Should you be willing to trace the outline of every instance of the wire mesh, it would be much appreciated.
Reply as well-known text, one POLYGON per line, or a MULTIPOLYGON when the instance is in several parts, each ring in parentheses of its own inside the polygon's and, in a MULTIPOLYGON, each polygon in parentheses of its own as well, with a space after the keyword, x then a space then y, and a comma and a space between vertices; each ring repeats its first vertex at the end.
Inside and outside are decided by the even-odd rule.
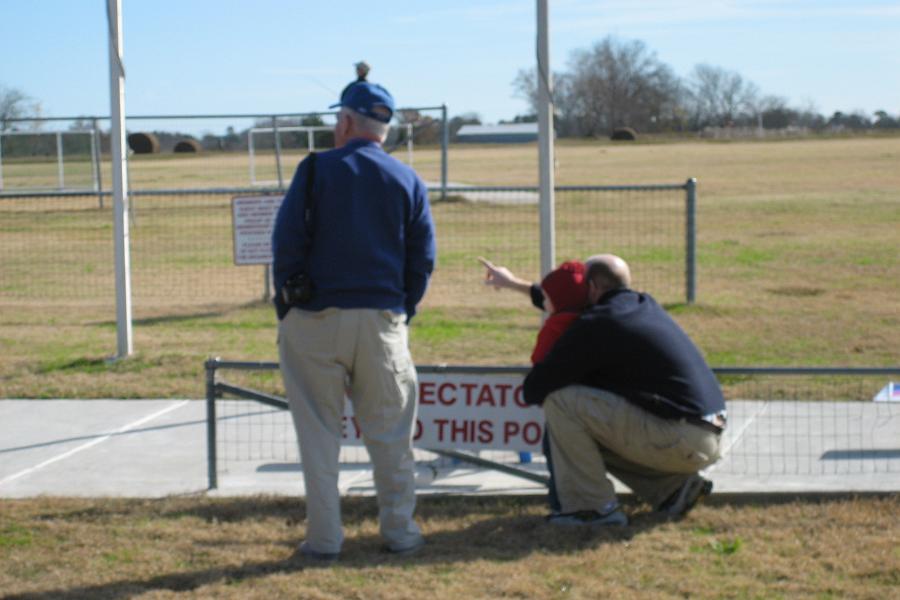
POLYGON ((42 198, 7 198, 0 201, 0 261, 2 277, 0 281, 0 299, 32 306, 36 304, 60 304, 71 305, 77 320, 78 306, 89 305, 113 306, 114 300, 112 210, 100 208, 96 196, 58 196, 42 198))
POLYGON ((0 192, 47 190, 94 190, 99 183, 99 136, 90 123, 80 120, 54 122, 52 127, 43 130, 36 128, 36 122, 27 122, 16 130, 0 131, 0 192))
MULTIPOLYGON (((890 377, 900 377, 900 370, 881 369, 876 375, 864 370, 844 369, 837 374, 798 369, 788 375, 777 369, 754 369, 752 374, 733 375, 734 369, 721 369, 718 375, 725 394, 729 423, 723 436, 723 458, 708 471, 719 474, 757 477, 826 476, 849 476, 874 473, 900 474, 900 403, 871 401, 890 377)), ((227 470, 229 464, 245 461, 298 463, 300 459, 290 414, 286 411, 264 407, 251 400, 218 400, 218 449, 221 469, 227 470)), ((519 453, 486 449, 471 453, 480 458, 503 464, 513 464, 523 460, 519 453)), ((369 463, 364 447, 344 446, 340 461, 355 464, 369 463)), ((439 466, 451 466, 459 462, 417 448, 416 460, 421 462, 438 461, 439 466)), ((267 381, 271 390, 279 388, 278 377, 272 371, 267 381)), ((535 456, 531 459, 540 470, 545 464, 543 456, 535 456)), ((454 366, 442 367, 442 372, 453 372, 454 366)), ((491 367, 473 367, 468 370, 479 369, 489 371, 491 367)))
MULTIPOLYGON (((302 464, 295 431, 290 413, 285 410, 269 407, 250 400, 230 399, 219 399, 217 403, 217 446, 218 466, 219 472, 228 472, 230 468, 238 464, 259 462, 283 467, 302 464)), ((347 465, 359 465, 371 469, 371 462, 366 448, 361 445, 343 445, 339 457, 339 463, 347 465)), ((414 457, 417 462, 447 466, 459 462, 424 449, 414 449, 414 457)), ((485 451, 472 453, 480 457, 498 462, 513 462, 518 459, 518 454, 510 452, 485 451)), ((353 427, 351 423, 345 421, 345 427, 353 427)))
MULTIPOLYGON (((136 192, 130 195, 130 230, 133 303, 136 311, 163 317, 171 307, 239 306, 268 296, 266 266, 234 264, 231 203, 233 196, 262 193, 246 187, 221 190, 188 192, 136 192)), ((0 198, 0 264, 3 276, 0 299, 6 305, 41 303, 68 307, 73 304, 112 307, 115 295, 111 202, 92 194, 0 198)), ((599 188, 582 188, 557 192, 557 260, 584 258, 602 248, 627 256, 640 276, 635 285, 654 294, 661 302, 677 302, 684 299, 684 192, 676 185, 669 189, 640 191, 599 188)), ((539 221, 535 190, 528 188, 466 188, 445 201, 432 202, 437 233, 438 261, 426 303, 452 307, 507 306, 521 309, 520 300, 512 295, 484 294, 477 272, 477 256, 487 256, 519 273, 539 275, 539 221)), ((77 305, 69 314, 74 323, 80 319, 77 305)))
POLYGON ((730 423, 723 438, 724 456, 714 471, 742 475, 828 475, 900 472, 900 445, 897 435, 900 430, 900 404, 893 402, 872 402, 873 398, 887 382, 884 375, 850 375, 758 373, 753 375, 721 376, 726 396, 730 423))
MULTIPOLYGON (((662 303, 684 302, 686 296, 685 283, 686 240, 685 193, 680 185, 630 189, 597 187, 561 188, 556 192, 556 261, 581 260, 600 251, 616 253, 627 258, 637 276, 633 284, 636 288, 650 292, 662 303)), ((520 299, 510 295, 484 294, 480 279, 471 276, 479 256, 487 257, 519 274, 539 278, 540 253, 538 195, 537 188, 471 188, 453 188, 448 201, 433 201, 432 208, 436 224, 438 243, 438 264, 431 282, 428 302, 438 300, 442 305, 515 308, 521 305, 520 299)))

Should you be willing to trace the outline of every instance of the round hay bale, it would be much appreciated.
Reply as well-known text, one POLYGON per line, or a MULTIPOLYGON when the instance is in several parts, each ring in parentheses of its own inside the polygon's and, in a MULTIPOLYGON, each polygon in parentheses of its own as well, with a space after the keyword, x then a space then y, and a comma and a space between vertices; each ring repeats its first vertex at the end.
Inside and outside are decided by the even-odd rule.
POLYGON ((414 109, 399 109, 398 112, 402 119, 403 123, 413 123, 418 121, 421 119, 421 115, 419 111, 414 109))
POLYGON ((128 135, 127 140, 129 148, 136 154, 151 154, 160 152, 160 143, 158 139, 153 133, 137 132, 128 135))
POLYGON ((178 141, 175 145, 172 152, 179 153, 197 153, 201 151, 202 147, 198 140, 188 138, 178 141))
POLYGON ((610 135, 610 139, 614 141, 633 141, 637 139, 637 132, 633 128, 629 127, 621 127, 613 130, 612 134, 610 135))

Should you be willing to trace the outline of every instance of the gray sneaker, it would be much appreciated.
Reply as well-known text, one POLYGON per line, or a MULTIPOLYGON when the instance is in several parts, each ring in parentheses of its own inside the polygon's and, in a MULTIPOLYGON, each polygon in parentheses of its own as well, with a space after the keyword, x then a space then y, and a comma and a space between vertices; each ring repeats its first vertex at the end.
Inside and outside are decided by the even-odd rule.
POLYGON ((339 557, 339 553, 328 553, 316 551, 305 541, 300 544, 293 557, 302 561, 320 564, 328 564, 336 562, 339 557))
POLYGON ((571 513, 554 513, 545 518, 549 524, 559 526, 586 526, 590 527, 599 526, 628 526, 628 518, 620 508, 616 507, 608 512, 602 513, 592 510, 579 511, 571 513))
POLYGON ((709 495, 712 491, 713 483, 697 474, 693 474, 676 491, 657 508, 657 512, 662 513, 670 518, 679 518, 683 517, 704 497, 709 495))
POLYGON ((385 545, 383 550, 391 554, 397 556, 408 556, 416 553, 424 547, 425 543, 424 537, 420 537, 411 544, 401 547, 397 546, 385 545))

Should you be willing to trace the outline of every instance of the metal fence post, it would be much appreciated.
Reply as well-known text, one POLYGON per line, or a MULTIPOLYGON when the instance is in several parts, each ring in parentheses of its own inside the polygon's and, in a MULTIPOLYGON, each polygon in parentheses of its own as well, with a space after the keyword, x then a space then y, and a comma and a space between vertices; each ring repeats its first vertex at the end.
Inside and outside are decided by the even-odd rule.
POLYGON ((207 456, 208 478, 208 489, 217 489, 217 476, 216 427, 216 408, 215 403, 216 399, 215 378, 216 370, 219 358, 210 358, 205 362, 206 378, 207 431, 207 456))
POLYGON ((94 118, 92 121, 93 130, 92 147, 94 167, 94 188, 98 195, 99 209, 103 210, 104 204, 102 190, 101 152, 102 136, 99 127, 98 119, 94 118))
POLYGON ((695 300, 696 296, 696 192, 697 182, 696 178, 691 178, 686 181, 685 187, 686 193, 686 300, 688 304, 692 304, 695 300))
POLYGON ((58 179, 58 187, 61 191, 65 189, 65 178, 63 156, 62 132, 56 132, 57 161, 58 179))
POLYGON ((442 121, 441 130, 441 200, 445 200, 447 196, 448 160, 449 130, 448 113, 446 104, 441 104, 441 117, 442 121))
POLYGON ((284 190, 281 159, 281 148, 279 131, 278 130, 277 117, 273 115, 272 119, 274 142, 275 156, 277 176, 279 190, 284 190))

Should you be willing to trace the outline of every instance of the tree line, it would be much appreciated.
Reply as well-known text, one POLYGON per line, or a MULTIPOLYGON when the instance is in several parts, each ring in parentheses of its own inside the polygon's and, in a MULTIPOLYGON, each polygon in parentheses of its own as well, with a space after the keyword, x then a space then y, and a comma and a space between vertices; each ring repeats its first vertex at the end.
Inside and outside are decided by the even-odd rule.
MULTIPOLYGON (((620 127, 650 133, 700 131, 709 128, 797 129, 814 131, 841 130, 900 129, 900 115, 895 117, 882 110, 875 112, 873 117, 856 112, 849 113, 835 112, 830 118, 820 114, 813 108, 793 108, 783 97, 763 94, 757 85, 733 71, 707 64, 698 64, 685 79, 680 77, 640 40, 620 40, 610 35, 588 48, 575 50, 571 54, 567 70, 553 74, 553 101, 557 133, 562 136, 607 136, 620 127)), ((532 114, 516 117, 518 121, 533 120, 537 112, 538 100, 537 76, 534 69, 519 72, 512 85, 517 95, 529 101, 532 114)))
MULTIPOLYGON (((697 64, 687 77, 681 78, 640 40, 620 40, 609 35, 589 48, 572 51, 567 70, 553 74, 554 86, 553 101, 557 134, 564 137, 604 137, 621 128, 630 128, 641 133, 698 132, 709 130, 772 130, 805 132, 883 130, 900 129, 900 118, 880 109, 870 116, 859 112, 836 112, 827 118, 812 107, 795 108, 780 96, 763 94, 757 85, 733 71, 707 64, 697 64)), ((19 90, 0 85, 0 132, 22 127, 15 119, 40 119, 42 105, 19 90)), ((206 150, 247 150, 249 131, 229 127, 223 135, 208 133, 198 136, 176 132, 154 131, 164 150, 180 139, 191 138, 199 141, 206 150)), ((414 111, 398 111, 399 124, 414 123, 414 142, 422 145, 440 143, 441 121, 414 111)), ((505 122, 530 122, 536 120, 538 98, 536 72, 532 69, 522 69, 512 83, 516 94, 528 100, 530 112, 505 122)), ((451 118, 449 124, 450 141, 455 141, 458 130, 465 124, 481 124, 477 113, 465 113, 451 118)), ((305 133, 284 132, 279 140, 287 147, 303 148, 307 141, 305 133)), ((319 116, 309 116, 299 119, 279 120, 279 127, 295 125, 315 126, 324 124, 319 116)), ((330 145, 331 132, 315 132, 315 146, 320 147, 330 145)), ((261 148, 273 146, 273 136, 262 134, 258 141, 261 148)), ((90 129, 90 123, 77 121, 69 125, 72 130, 90 129)), ((397 131, 393 143, 403 143, 405 132, 397 131)), ((255 126, 271 127, 271 120, 262 119, 255 126)), ((101 133, 101 145, 104 151, 109 143, 101 133)), ((73 140, 67 143, 84 145, 85 140, 73 140)))

